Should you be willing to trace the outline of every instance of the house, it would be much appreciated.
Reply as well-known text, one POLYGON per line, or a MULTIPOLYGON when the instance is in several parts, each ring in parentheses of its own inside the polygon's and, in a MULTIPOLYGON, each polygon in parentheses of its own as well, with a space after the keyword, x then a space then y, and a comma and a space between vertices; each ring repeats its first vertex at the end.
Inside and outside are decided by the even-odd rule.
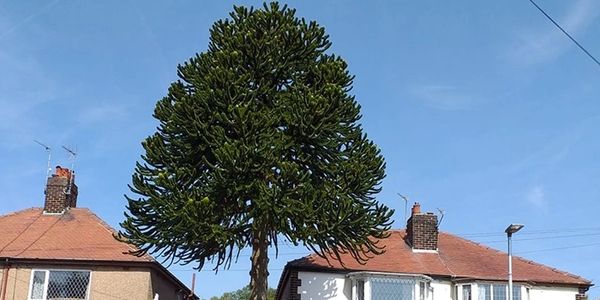
POLYGON ((44 208, 31 208, 0 216, 0 300, 81 299, 158 299, 163 300, 196 299, 185 285, 149 255, 139 257, 127 253, 135 248, 113 238, 114 230, 88 209, 76 207, 78 190, 71 170, 57 167, 56 173, 47 179, 44 208))
MULTIPOLYGON (((392 230, 388 239, 381 240, 387 252, 369 259, 365 264, 360 264, 347 255, 342 255, 343 265, 338 261, 313 255, 288 262, 280 278, 277 296, 277 300, 381 300, 404 299, 427 300, 507 300, 508 259, 507 254, 448 233, 438 232, 438 217, 431 213, 421 213, 419 204, 414 205, 406 230, 392 230)), ((573 300, 586 299, 586 292, 593 283, 584 278, 518 257, 513 257, 513 300, 573 300)))

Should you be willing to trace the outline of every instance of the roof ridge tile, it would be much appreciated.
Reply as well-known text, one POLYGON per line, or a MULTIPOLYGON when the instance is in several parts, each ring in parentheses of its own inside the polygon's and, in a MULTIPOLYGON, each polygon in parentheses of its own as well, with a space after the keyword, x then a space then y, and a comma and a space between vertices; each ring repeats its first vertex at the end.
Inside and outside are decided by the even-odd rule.
POLYGON ((12 212, 9 212, 5 214, 1 215, 0 214, 0 219, 7 217, 8 217, 23 213, 30 211, 40 210, 41 212, 42 208, 38 207, 31 207, 29 208, 28 208, 12 212))

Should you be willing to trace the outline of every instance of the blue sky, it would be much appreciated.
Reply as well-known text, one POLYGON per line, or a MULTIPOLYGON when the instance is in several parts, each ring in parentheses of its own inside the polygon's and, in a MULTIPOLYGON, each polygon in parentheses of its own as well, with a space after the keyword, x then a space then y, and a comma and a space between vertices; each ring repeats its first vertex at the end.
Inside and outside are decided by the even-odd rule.
MULTIPOLYGON (((504 228, 513 221, 527 226, 515 236, 514 251, 527 258, 600 282, 600 226, 597 220, 600 209, 600 138, 600 68, 582 53, 526 0, 500 1, 356 1, 288 2, 300 16, 320 22, 331 36, 331 51, 344 57, 356 78, 353 92, 362 106, 363 124, 368 135, 381 147, 387 163, 387 174, 379 200, 396 209, 395 228, 404 227, 404 201, 395 194, 400 192, 430 211, 445 210, 441 229, 505 250, 504 228)), ((168 86, 176 77, 176 66, 207 47, 209 26, 218 19, 226 17, 234 3, 189 1, 0 1, 0 183, 1 197, 0 214, 43 204, 46 157, 44 149, 32 141, 38 139, 54 148, 52 164, 70 165, 62 145, 77 149, 79 155, 75 166, 80 193, 78 206, 89 207, 116 228, 123 217, 127 187, 136 160, 142 152, 140 142, 158 125, 151 116, 155 102, 165 94, 168 86)), ((600 2, 593 0, 537 0, 541 5, 592 53, 600 57, 600 2)), ((248 281, 248 256, 243 256, 228 272, 198 272, 197 292, 205 298, 244 286, 248 281)), ((303 249, 283 247, 279 259, 271 258, 270 285, 275 287, 284 263, 307 252, 303 249)), ((172 266, 172 270, 186 283, 191 282, 192 266, 172 266)), ((600 297, 600 287, 589 290, 593 300, 600 297)), ((237 4, 261 5, 260 1, 237 4)))

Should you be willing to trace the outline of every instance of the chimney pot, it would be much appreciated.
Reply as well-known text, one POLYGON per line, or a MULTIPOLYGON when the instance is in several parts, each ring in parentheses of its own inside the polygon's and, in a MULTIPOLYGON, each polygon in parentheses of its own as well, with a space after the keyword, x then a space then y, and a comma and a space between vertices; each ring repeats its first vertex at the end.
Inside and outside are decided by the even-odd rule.
POLYGON ((420 214, 420 204, 417 202, 415 202, 413 206, 411 211, 411 215, 420 214))
POLYGON ((63 168, 60 166, 56 166, 55 172, 55 176, 62 177, 64 177, 70 179, 72 174, 71 175, 71 170, 67 168, 63 168))

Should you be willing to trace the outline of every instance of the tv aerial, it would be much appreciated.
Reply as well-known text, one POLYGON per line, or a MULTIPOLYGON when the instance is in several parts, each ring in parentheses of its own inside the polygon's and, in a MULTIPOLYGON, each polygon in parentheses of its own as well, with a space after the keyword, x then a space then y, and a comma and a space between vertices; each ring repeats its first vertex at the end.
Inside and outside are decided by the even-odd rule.
POLYGON ((32 140, 36 143, 45 148, 45 150, 47 153, 47 163, 46 178, 48 178, 50 174, 51 170, 50 164, 51 162, 51 148, 48 146, 37 140, 32 140))
POLYGON ((71 175, 69 178, 69 183, 67 188, 65 192, 66 194, 70 194, 71 193, 71 189, 74 178, 74 172, 75 162, 77 157, 77 153, 76 150, 73 150, 63 145, 62 148, 67 152, 69 156, 69 160, 71 161, 71 166, 70 171, 71 175))
POLYGON ((445 210, 441 208, 437 208, 437 209, 440 214, 440 219, 438 223, 438 227, 440 226, 443 220, 445 214, 445 210))
POLYGON ((397 193, 398 196, 402 198, 405 202, 404 211, 404 215, 405 219, 404 221, 406 224, 407 220, 407 211, 408 201, 408 197, 405 196, 399 193, 397 193))

